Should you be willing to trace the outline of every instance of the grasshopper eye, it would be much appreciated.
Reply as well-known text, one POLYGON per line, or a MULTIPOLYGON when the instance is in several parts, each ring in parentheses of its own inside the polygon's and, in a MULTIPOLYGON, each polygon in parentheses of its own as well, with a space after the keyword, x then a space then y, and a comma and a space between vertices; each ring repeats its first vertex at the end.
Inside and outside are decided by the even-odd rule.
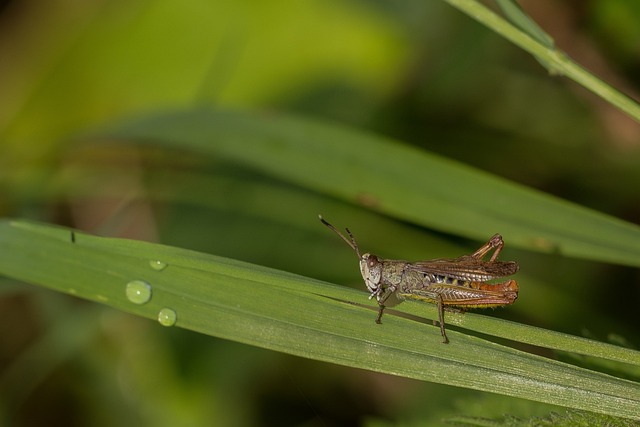
POLYGON ((374 255, 370 255, 368 258, 367 263, 369 268, 375 267, 379 262, 378 258, 374 255))

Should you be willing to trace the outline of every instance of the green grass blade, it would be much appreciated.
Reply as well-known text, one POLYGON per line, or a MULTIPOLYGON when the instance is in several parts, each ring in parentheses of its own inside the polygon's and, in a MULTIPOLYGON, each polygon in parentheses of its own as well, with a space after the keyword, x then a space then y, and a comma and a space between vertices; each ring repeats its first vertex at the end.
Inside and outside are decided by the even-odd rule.
MULTIPOLYGON (((636 383, 530 354, 450 330, 451 345, 441 344, 438 328, 398 316, 387 316, 382 326, 373 324, 374 311, 349 301, 367 301, 365 293, 280 271, 182 249, 136 241, 97 237, 61 228, 20 221, 0 221, 0 274, 47 287, 155 320, 163 308, 171 308, 177 315, 177 326, 215 336, 314 359, 396 375, 492 392, 633 419, 640 419, 640 388, 636 383), (125 288, 130 280, 143 280, 150 284, 152 292, 151 300, 144 304, 135 304, 126 297, 125 288), (163 269, 152 268, 156 260, 167 264, 163 269)), ((433 306, 423 305, 433 313, 433 306)))
POLYGON ((445 421, 454 425, 484 427, 488 426, 495 427, 519 427, 542 426, 567 427, 584 426, 630 427, 637 427, 636 423, 622 418, 596 414, 591 412, 570 410, 563 413, 559 413, 553 412, 543 417, 531 417, 522 419, 512 416, 503 416, 496 419, 492 419, 464 416, 456 416, 448 418, 445 421))
MULTIPOLYGON (((608 360, 630 364, 640 369, 640 355, 637 351, 576 336, 540 328, 505 320, 473 313, 447 313, 445 323, 450 326, 457 326, 485 334, 559 351, 567 352, 596 357, 608 360)), ((402 311, 418 316, 425 316, 425 305, 409 301, 402 306, 402 311)), ((429 315, 433 317, 437 315, 435 309, 429 315)))
POLYGON ((542 44, 549 48, 554 48, 554 42, 551 36, 541 28, 526 14, 515 0, 496 0, 496 2, 508 19, 514 24, 525 32, 530 36, 542 44))
POLYGON ((204 110, 169 113, 119 124, 101 133, 101 137, 112 137, 158 144, 172 148, 189 149, 196 153, 240 163, 302 186, 358 204, 362 204, 391 216, 413 223, 482 240, 499 231, 511 245, 568 256, 636 266, 640 266, 640 227, 516 184, 473 168, 394 141, 340 126, 283 115, 264 115, 204 110))
POLYGON ((572 79, 579 84, 611 103, 637 121, 640 121, 640 105, 632 99, 610 86, 587 71, 573 61, 563 52, 537 40, 533 36, 511 24, 476 0, 444 0, 448 3, 499 34, 524 50, 532 54, 548 68, 552 74, 560 74, 572 79))

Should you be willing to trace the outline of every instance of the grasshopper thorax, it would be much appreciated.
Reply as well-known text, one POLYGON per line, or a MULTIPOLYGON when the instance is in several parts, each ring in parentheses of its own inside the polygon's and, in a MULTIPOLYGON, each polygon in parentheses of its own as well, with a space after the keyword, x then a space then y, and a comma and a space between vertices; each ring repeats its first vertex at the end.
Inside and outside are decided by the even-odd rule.
POLYGON ((365 282, 366 286, 371 293, 370 298, 379 296, 383 290, 381 284, 383 263, 379 260, 377 256, 369 253, 366 253, 361 256, 360 265, 361 274, 365 282))

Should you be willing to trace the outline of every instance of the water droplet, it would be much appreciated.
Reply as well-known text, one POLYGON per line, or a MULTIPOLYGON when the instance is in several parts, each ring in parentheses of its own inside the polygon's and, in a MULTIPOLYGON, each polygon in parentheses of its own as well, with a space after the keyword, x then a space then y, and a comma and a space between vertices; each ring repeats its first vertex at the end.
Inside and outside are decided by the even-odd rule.
POLYGON ((153 261, 149 261, 149 265, 150 265, 152 269, 159 271, 160 271, 164 270, 167 266, 168 264, 164 262, 157 260, 151 260, 153 261))
POLYGON ((144 304, 150 301, 152 292, 150 284, 144 281, 140 280, 134 280, 126 283, 126 296, 128 300, 136 304, 144 304))
POLYGON ((158 314, 158 320, 161 325, 169 327, 175 325, 177 318, 177 314, 173 309, 165 307, 166 308, 162 308, 158 314))

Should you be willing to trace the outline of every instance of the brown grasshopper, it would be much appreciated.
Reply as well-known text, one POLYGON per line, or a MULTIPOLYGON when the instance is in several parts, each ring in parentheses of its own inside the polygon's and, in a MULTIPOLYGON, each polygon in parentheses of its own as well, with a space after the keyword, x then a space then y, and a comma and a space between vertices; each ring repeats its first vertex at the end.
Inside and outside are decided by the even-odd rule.
POLYGON ((367 287, 371 294, 369 298, 376 297, 379 307, 376 323, 381 323, 381 318, 386 307, 395 305, 406 299, 413 299, 437 304, 440 328, 444 343, 448 343, 444 323, 444 309, 451 307, 459 309, 496 307, 511 304, 517 299, 519 290, 517 282, 513 280, 492 284, 486 281, 515 274, 519 268, 518 263, 513 261, 495 261, 505 244, 499 234, 495 234, 491 239, 472 254, 453 259, 437 259, 412 263, 404 260, 386 260, 369 253, 361 254, 354 237, 347 227, 348 239, 320 215, 321 222, 336 233, 354 250, 360 261, 360 271, 367 287), (487 262, 482 259, 493 250, 493 254, 487 262))

